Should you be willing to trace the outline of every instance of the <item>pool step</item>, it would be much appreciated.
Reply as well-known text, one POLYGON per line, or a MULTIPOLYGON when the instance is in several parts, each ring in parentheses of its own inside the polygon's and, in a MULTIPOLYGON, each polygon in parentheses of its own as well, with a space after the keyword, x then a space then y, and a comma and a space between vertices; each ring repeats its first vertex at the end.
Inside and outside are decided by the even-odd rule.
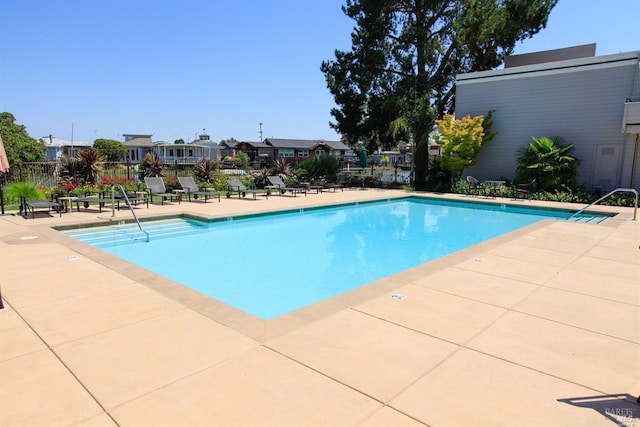
MULTIPOLYGON (((142 233, 136 224, 122 224, 116 225, 76 230, 69 230, 64 233, 84 242, 98 247, 102 247, 126 243, 136 240, 146 241, 146 235, 142 233)), ((146 224, 142 222, 142 227, 149 235, 149 240, 181 236, 201 232, 203 228, 181 219, 173 219, 171 220, 156 221, 146 224)))
POLYGON ((568 218, 568 220, 573 222, 588 223, 598 224, 608 218, 607 216, 602 216, 588 215, 582 214, 575 217, 568 218))

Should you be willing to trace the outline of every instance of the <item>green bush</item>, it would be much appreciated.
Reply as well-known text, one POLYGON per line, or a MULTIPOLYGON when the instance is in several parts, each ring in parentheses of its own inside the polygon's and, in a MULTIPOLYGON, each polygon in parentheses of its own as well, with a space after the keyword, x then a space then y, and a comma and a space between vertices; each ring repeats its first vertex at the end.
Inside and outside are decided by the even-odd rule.
MULTIPOLYGON (((590 193, 580 188, 574 189, 562 184, 560 188, 552 191, 538 191, 530 194, 530 200, 583 204, 589 204, 594 202, 603 195, 600 193, 590 193)), ((600 202, 600 205, 629 207, 633 207, 635 202, 635 196, 630 194, 621 193, 615 194, 600 202)), ((509 180, 505 180, 505 185, 497 188, 496 196, 506 198, 515 198, 515 187, 509 180)), ((451 192, 458 194, 468 194, 469 190, 469 184, 464 180, 458 180, 451 186, 451 192)), ((485 193, 480 192, 479 196, 489 196, 488 188, 485 193)))
POLYGON ((20 197, 23 196, 28 200, 39 200, 45 198, 45 193, 39 188, 35 185, 30 183, 22 182, 15 182, 4 187, 4 194, 7 204, 20 204, 20 197))
POLYGON ((574 148, 573 144, 565 144, 561 138, 533 137, 531 142, 528 146, 522 147, 518 150, 516 177, 516 181, 520 183, 528 183, 535 180, 541 190, 552 191, 576 186, 577 168, 581 161, 572 156, 574 148))
POLYGON ((337 175, 340 168, 338 161, 335 157, 328 155, 318 155, 311 159, 300 162, 293 168, 297 181, 302 182, 323 183, 336 181, 337 175))

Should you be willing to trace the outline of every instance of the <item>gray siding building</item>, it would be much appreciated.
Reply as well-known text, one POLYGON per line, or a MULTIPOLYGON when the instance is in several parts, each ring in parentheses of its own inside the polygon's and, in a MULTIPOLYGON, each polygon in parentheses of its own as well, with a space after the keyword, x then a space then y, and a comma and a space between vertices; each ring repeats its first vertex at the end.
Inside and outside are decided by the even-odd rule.
POLYGON ((599 188, 605 191, 620 187, 640 189, 640 122, 636 122, 640 116, 640 51, 602 56, 590 56, 557 61, 558 51, 549 51, 549 55, 539 55, 536 59, 543 62, 488 71, 457 75, 456 117, 475 116, 495 109, 493 130, 499 132, 495 139, 484 146, 478 156, 476 164, 464 171, 463 175, 472 175, 481 180, 505 178, 513 179, 515 175, 517 150, 530 143, 532 137, 561 137, 565 143, 575 144, 574 156, 581 160, 578 172, 578 182, 590 190, 599 188))

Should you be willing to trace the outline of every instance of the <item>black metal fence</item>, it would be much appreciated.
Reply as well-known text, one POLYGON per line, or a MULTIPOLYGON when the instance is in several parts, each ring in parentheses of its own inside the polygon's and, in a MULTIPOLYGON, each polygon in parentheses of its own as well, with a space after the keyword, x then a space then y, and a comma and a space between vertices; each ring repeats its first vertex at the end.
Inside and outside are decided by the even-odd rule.
MULTIPOLYGON (((55 186, 61 182, 60 175, 60 162, 28 162, 19 167, 12 168, 0 178, 5 185, 14 182, 24 182, 33 184, 42 187, 51 187, 55 186)), ((137 164, 125 162, 104 162, 101 174, 97 180, 102 181, 106 178, 109 180, 122 180, 135 181, 142 178, 139 173, 137 164)), ((174 178, 180 175, 187 173, 191 174, 194 164, 181 163, 177 162, 164 163, 163 168, 163 173, 166 178, 174 178)))

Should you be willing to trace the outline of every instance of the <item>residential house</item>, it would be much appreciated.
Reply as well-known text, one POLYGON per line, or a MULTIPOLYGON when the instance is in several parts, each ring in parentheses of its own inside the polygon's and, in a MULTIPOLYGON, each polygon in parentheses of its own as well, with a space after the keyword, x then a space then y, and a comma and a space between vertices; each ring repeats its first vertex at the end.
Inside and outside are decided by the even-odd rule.
POLYGON ((330 155, 341 160, 350 150, 348 146, 339 141, 315 140, 283 139, 268 138, 264 140, 264 143, 273 148, 273 157, 288 159, 296 162, 308 159, 318 155, 330 155))
POLYGON ((220 160, 222 157, 221 146, 217 143, 210 139, 210 135, 204 133, 199 135, 197 140, 194 141, 190 144, 202 147, 202 155, 204 159, 211 160, 220 160))
POLYGON ((559 137, 575 146, 573 155, 581 161, 578 170, 578 183, 583 184, 587 190, 611 190, 619 187, 640 189, 640 51, 601 56, 595 56, 595 44, 535 53, 510 58, 503 69, 457 75, 455 112, 458 119, 467 115, 476 116, 494 110, 492 130, 500 132, 480 150, 476 163, 463 172, 484 180, 515 177, 518 149, 529 145, 532 137, 559 137))
POLYGON ((175 162, 183 164, 194 164, 201 159, 214 160, 220 159, 221 155, 221 151, 219 145, 210 140, 210 136, 204 133, 198 136, 198 140, 188 143, 171 143, 160 141, 153 144, 153 152, 157 153, 164 162, 175 162))
POLYGON ((262 142, 240 142, 235 144, 234 149, 245 153, 249 156, 250 160, 254 167, 263 167, 271 164, 274 160, 273 153, 273 148, 269 145, 262 142))
POLYGON ((93 146, 93 142, 79 141, 69 141, 55 137, 51 135, 48 135, 41 138, 46 148, 46 155, 48 160, 57 161, 64 154, 65 154, 71 157, 75 156, 75 153, 80 149, 88 148, 93 146))
POLYGON ((142 134, 123 134, 124 140, 123 144, 127 147, 129 160, 134 163, 141 162, 147 152, 153 152, 153 143, 151 139, 152 135, 142 134))

